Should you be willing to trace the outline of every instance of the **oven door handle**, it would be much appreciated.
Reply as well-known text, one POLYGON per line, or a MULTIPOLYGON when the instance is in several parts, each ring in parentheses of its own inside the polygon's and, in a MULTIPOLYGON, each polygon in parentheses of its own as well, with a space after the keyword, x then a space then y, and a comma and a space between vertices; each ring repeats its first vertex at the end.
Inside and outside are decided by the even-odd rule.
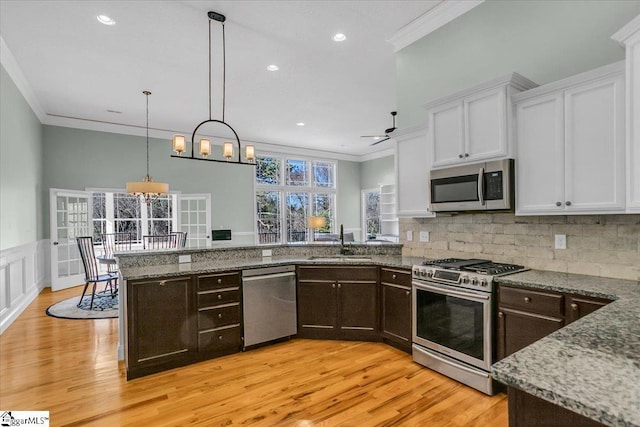
POLYGON ((457 296, 465 299, 472 300, 479 302, 489 301, 491 295, 484 295, 464 292, 448 288, 444 288, 430 285, 425 283, 415 283, 414 281, 414 286, 418 289, 428 290, 445 295, 457 296))

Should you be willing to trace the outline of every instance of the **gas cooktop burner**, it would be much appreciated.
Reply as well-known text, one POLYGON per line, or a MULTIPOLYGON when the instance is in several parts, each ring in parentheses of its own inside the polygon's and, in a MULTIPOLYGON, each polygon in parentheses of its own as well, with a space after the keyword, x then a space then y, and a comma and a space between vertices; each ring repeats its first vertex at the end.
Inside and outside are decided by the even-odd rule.
POLYGON ((447 258, 443 259, 440 259, 425 261, 422 265, 438 267, 443 269, 473 272, 481 274, 494 275, 502 275, 527 270, 524 266, 512 264, 500 263, 496 263, 489 260, 479 259, 468 259, 447 258))

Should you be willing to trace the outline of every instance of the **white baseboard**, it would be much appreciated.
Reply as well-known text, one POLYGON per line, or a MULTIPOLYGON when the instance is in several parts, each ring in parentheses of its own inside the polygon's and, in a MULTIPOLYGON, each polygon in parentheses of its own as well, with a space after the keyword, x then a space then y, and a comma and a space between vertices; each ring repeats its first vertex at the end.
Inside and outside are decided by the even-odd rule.
POLYGON ((49 253, 49 240, 45 239, 0 251, 0 335, 4 332, 50 282, 49 253))

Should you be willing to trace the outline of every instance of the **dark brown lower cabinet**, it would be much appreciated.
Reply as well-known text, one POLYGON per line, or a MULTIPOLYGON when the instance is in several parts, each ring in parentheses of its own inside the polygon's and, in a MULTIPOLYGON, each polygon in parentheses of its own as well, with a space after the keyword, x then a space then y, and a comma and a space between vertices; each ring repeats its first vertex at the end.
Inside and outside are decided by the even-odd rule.
POLYGON ((525 347, 559 329, 564 326, 564 320, 560 318, 549 317, 542 315, 514 310, 508 308, 500 307, 498 314, 498 332, 497 347, 498 359, 501 359, 520 350, 525 347))
POLYGON ((513 387, 508 387, 508 405, 509 427, 601 427, 603 424, 539 398, 513 387))
POLYGON ((191 276, 173 278, 132 281, 128 283, 126 299, 127 350, 127 379, 130 379, 188 364, 197 359, 197 349, 196 308, 191 276))
POLYGON ((297 270, 297 289, 298 335, 303 338, 322 339, 338 339, 372 341, 378 341, 378 286, 378 268, 367 266, 348 266, 325 265, 321 266, 299 266, 297 270))
POLYGON ((410 270, 393 269, 383 267, 380 272, 381 292, 381 332, 383 341, 400 349, 411 354, 412 331, 411 320, 411 274, 410 270))
POLYGON ((611 302, 610 300, 600 298, 580 296, 581 295, 569 295, 566 299, 566 323, 568 324, 595 311, 611 302))

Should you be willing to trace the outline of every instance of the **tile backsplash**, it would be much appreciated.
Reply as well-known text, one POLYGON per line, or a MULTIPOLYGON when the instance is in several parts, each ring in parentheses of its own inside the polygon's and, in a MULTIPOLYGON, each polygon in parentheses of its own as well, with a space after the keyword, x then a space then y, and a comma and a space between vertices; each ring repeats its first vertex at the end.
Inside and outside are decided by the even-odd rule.
POLYGON ((515 263, 534 269, 636 280, 640 280, 640 215, 521 216, 516 216, 512 213, 462 214, 432 218, 400 218, 400 241, 403 245, 403 255, 430 258, 456 257, 461 258, 484 258, 499 262, 515 263), (566 235, 566 249, 554 249, 557 234, 566 235), (429 242, 420 242, 420 231, 429 231, 429 242), (413 241, 407 241, 408 231, 412 231, 413 241))

